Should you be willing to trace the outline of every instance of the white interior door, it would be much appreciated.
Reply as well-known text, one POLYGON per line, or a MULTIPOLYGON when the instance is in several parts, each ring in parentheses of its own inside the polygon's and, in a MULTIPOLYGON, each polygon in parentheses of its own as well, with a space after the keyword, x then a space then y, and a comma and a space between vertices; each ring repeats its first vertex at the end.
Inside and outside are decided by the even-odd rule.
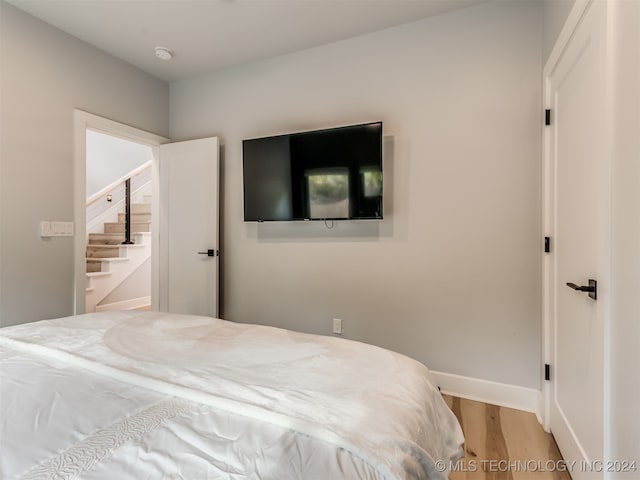
POLYGON ((549 275, 551 365, 550 428, 566 461, 578 461, 572 472, 573 479, 602 478, 600 472, 589 472, 590 462, 603 460, 604 358, 606 307, 608 303, 608 258, 607 254, 608 210, 608 161, 606 156, 605 99, 605 60, 606 2, 593 1, 585 10, 565 49, 547 76, 548 97, 552 111, 549 149, 551 173, 546 195, 550 205, 553 245, 549 275), (590 278, 597 281, 597 299, 590 298, 587 292, 573 289, 568 283, 588 287, 590 278))
POLYGON ((159 309, 167 312, 204 315, 218 317, 219 217, 219 146, 217 137, 165 144, 159 147, 159 277, 159 309))

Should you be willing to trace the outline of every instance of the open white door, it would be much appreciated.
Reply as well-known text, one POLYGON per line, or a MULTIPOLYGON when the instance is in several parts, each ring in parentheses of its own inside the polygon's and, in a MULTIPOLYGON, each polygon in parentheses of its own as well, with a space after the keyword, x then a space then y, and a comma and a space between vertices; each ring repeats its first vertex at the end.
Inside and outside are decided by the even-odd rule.
POLYGON ((158 306, 161 311, 218 317, 219 223, 219 145, 217 137, 208 138, 165 144, 159 147, 159 247, 158 269, 159 285, 158 306))
POLYGON ((548 133, 546 198, 547 204, 547 227, 552 239, 552 246, 547 265, 548 325, 548 356, 551 366, 551 386, 548 399, 549 426, 566 461, 577 462, 571 472, 572 479, 602 478, 602 471, 592 471, 604 457, 604 369, 605 325, 609 300, 609 242, 608 237, 610 217, 609 162, 607 155, 606 100, 606 2, 583 2, 573 30, 554 61, 550 61, 546 69, 547 100, 552 112, 548 133))

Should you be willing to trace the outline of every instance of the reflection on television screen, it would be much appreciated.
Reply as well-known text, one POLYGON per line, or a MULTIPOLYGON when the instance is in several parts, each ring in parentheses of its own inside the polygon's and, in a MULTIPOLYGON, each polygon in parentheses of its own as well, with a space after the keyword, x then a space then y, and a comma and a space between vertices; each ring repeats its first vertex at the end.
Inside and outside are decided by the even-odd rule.
POLYGON ((349 218, 349 181, 348 172, 345 173, 317 174, 308 175, 308 194, 310 218, 316 219, 329 218, 349 218))
POLYGON ((364 196, 369 198, 372 197, 377 197, 382 195, 382 172, 378 170, 370 170, 362 172, 363 184, 363 188, 364 196))

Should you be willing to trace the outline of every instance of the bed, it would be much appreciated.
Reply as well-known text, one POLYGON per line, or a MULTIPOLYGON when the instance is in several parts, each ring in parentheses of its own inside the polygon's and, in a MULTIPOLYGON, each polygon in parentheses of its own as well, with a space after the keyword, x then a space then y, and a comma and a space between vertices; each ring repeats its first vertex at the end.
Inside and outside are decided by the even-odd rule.
POLYGON ((213 318, 151 312, 125 311, 94 313, 0 328, 0 479, 104 479, 131 480, 154 479, 395 480, 448 478, 448 467, 461 456, 463 437, 457 421, 446 405, 423 364, 388 350, 341 338, 304 334, 271 327, 236 323, 213 318))

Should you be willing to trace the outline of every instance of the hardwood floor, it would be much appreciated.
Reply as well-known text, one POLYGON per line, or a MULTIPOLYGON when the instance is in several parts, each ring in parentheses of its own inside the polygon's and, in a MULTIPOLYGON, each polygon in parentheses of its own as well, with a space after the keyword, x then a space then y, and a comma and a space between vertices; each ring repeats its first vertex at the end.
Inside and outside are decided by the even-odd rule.
POLYGON ((556 444, 551 434, 545 433, 534 414, 460 398, 444 395, 445 400, 460 422, 465 435, 465 456, 455 466, 449 480, 571 480, 556 444))

